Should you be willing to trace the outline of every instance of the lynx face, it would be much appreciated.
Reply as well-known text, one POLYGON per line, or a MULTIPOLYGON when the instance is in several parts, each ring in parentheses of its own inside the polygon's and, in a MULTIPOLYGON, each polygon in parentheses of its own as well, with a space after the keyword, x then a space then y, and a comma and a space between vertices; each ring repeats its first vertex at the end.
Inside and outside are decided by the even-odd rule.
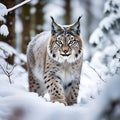
POLYGON ((50 38, 47 48, 48 53, 51 58, 61 63, 66 62, 70 63, 74 62, 81 57, 82 51, 82 42, 79 35, 80 31, 80 21, 79 23, 80 17, 77 22, 71 25, 67 26, 63 26, 56 24, 53 18, 51 19, 53 20, 52 23, 51 40, 50 38))

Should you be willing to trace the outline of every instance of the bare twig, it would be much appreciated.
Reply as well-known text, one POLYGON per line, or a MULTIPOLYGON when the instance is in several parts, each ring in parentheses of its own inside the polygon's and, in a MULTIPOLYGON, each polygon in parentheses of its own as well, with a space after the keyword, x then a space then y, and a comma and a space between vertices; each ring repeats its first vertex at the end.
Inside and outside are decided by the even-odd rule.
POLYGON ((96 69, 91 66, 88 64, 88 65, 98 76, 103 82, 106 82, 96 70, 96 69))
POLYGON ((18 8, 31 1, 32 0, 26 0, 17 5, 13 7, 8 9, 8 12, 10 12, 18 8))
POLYGON ((1 64, 0 66, 6 76, 8 77, 10 84, 12 84, 12 80, 11 79, 12 73, 16 65, 13 66, 11 70, 9 70, 8 65, 7 63, 6 68, 4 68, 1 64))

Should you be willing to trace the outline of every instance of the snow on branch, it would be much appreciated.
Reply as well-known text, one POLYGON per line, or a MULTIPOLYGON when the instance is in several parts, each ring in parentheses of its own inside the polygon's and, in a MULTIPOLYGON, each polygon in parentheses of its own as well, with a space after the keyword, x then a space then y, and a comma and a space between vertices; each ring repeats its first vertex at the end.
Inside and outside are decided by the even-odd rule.
POLYGON ((6 21, 4 17, 4 16, 8 14, 8 12, 7 8, 4 4, 0 3, 0 21, 6 22, 6 21))
MULTIPOLYGON (((0 21, 3 21, 4 24, 6 21, 7 20, 3 17, 9 13, 7 12, 10 12, 18 8, 31 1, 33 0, 26 0, 17 5, 11 8, 7 8, 4 4, 0 3, 0 21)), ((0 26, 0 34, 4 36, 8 36, 9 32, 7 26, 3 24, 3 25, 0 26)))
POLYGON ((26 0, 17 5, 13 7, 8 9, 8 12, 12 11, 18 8, 31 1, 32 0, 26 0))

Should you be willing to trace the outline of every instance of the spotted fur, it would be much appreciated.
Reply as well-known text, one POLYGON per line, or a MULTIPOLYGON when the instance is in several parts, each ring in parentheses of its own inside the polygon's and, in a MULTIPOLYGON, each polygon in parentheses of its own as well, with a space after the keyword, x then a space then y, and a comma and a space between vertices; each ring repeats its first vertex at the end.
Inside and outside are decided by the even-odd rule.
POLYGON ((50 98, 52 102, 56 102, 57 101, 65 104, 66 105, 72 105, 76 103, 77 103, 77 99, 79 90, 80 82, 80 77, 82 66, 83 57, 82 52, 82 41, 80 37, 80 17, 79 17, 77 22, 73 24, 66 26, 59 25, 55 22, 53 18, 51 16, 52 20, 52 23, 51 32, 44 32, 36 36, 29 44, 27 50, 27 58, 28 68, 29 86, 29 90, 32 92, 36 92, 43 97, 46 92, 50 93, 50 98))

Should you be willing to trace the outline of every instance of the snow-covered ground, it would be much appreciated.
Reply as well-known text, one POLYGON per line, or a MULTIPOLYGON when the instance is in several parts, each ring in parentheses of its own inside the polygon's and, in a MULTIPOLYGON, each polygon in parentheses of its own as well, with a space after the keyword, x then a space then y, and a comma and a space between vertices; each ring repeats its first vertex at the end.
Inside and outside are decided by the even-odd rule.
POLYGON ((24 117, 21 119, 30 120, 35 120, 33 119, 40 120, 53 120, 57 118, 59 120, 67 120, 67 119, 71 120, 75 119, 78 120, 84 118, 87 111, 85 110, 89 108, 86 105, 87 102, 91 100, 92 102, 92 99, 90 99, 90 96, 94 96, 95 98, 96 92, 95 94, 97 88, 95 80, 91 81, 88 75, 88 79, 84 72, 82 77, 81 84, 81 89, 79 97, 79 103, 76 105, 69 107, 65 107, 63 104, 59 103, 52 103, 48 101, 46 101, 46 99, 39 96, 35 93, 32 93, 28 92, 27 77, 26 79, 27 74, 26 72, 22 74, 17 76, 15 75, 17 74, 17 70, 14 70, 13 72, 13 76, 15 76, 17 77, 11 79, 15 83, 10 84, 8 79, 6 75, 2 74, 0 76, 0 116, 1 120, 8 119, 12 119, 13 115, 17 117, 19 117, 19 115, 17 114, 20 114, 20 117, 24 117), (18 113, 16 113, 17 112, 18 110, 18 113))
MULTIPOLYGON (((49 98, 47 94, 46 93, 45 97, 38 96, 38 94, 34 93, 28 91, 28 84, 27 73, 18 63, 14 68, 14 70, 12 65, 7 65, 4 54, 2 54, 2 49, 1 51, 0 64, 2 68, 0 70, 0 120, 57 120, 99 120, 99 118, 105 108, 104 108, 106 105, 106 109, 111 100, 115 99, 120 98, 120 92, 118 92, 120 88, 120 80, 118 80, 118 76, 114 78, 114 82, 113 84, 113 80, 107 80, 106 79, 107 83, 100 78, 100 77, 91 66, 89 62, 85 61, 83 65, 83 69, 81 79, 80 89, 78 99, 78 104, 76 104, 72 106, 64 106, 64 104, 58 102, 54 103, 49 102, 49 98), (5 73, 3 69, 9 72, 12 68, 13 69, 10 78, 12 82, 10 85, 9 78, 5 73), (102 90, 105 88, 102 86, 108 86, 106 90, 102 90)), ((19 59, 17 52, 11 47, 6 44, 1 43, 0 47, 6 50, 6 54, 8 55, 12 55, 14 53, 19 59)), ((25 60, 25 58, 23 58, 24 54, 21 58, 21 59, 25 60)), ((16 60, 17 62, 20 60, 16 60)))

